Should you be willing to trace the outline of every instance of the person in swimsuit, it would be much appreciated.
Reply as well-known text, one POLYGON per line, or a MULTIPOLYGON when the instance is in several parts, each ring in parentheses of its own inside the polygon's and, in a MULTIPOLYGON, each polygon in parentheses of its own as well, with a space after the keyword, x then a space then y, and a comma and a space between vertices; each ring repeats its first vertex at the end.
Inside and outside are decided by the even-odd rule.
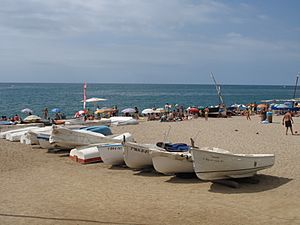
POLYGON ((292 123, 294 123, 293 118, 292 120, 292 115, 290 111, 289 111, 286 113, 285 114, 282 121, 282 125, 285 125, 286 129, 286 136, 288 133, 288 129, 289 127, 293 136, 294 134, 293 135, 292 123))
POLYGON ((250 108, 247 108, 245 111, 246 118, 247 120, 251 120, 251 116, 250 118, 251 113, 250 108))
POLYGON ((207 122, 208 118, 209 108, 207 106, 204 110, 205 119, 207 122))

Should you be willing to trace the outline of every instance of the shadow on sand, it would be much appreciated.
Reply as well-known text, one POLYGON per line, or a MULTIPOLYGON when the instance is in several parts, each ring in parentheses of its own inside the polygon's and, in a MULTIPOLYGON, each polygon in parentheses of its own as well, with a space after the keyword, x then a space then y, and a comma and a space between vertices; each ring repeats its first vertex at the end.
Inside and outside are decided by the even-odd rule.
POLYGON ((168 176, 163 174, 162 174, 156 171, 153 167, 151 167, 147 168, 134 170, 133 169, 134 173, 133 175, 139 176, 152 177, 157 177, 168 176))
POLYGON ((128 170, 133 172, 133 175, 140 176, 153 177, 164 176, 166 176, 155 171, 156 170, 152 167, 141 169, 133 169, 128 167, 124 164, 125 165, 112 166, 108 169, 113 170, 128 170))
POLYGON ((293 179, 281 177, 266 175, 257 175, 253 178, 258 181, 256 182, 251 183, 247 182, 243 183, 243 179, 239 179, 233 180, 238 182, 239 186, 239 188, 234 188, 223 185, 216 183, 212 183, 209 191, 212 192, 218 193, 229 194, 250 193, 261 192, 274 189, 279 187, 293 180, 293 179))
POLYGON ((185 173, 183 174, 178 174, 175 176, 173 176, 168 180, 165 182, 172 183, 181 184, 196 183, 200 183, 204 182, 197 178, 197 177, 195 173, 185 173))
POLYGON ((114 170, 132 170, 124 164, 122 165, 117 165, 113 166, 113 165, 107 169, 114 170))
POLYGON ((70 151, 71 150, 56 149, 50 149, 46 152, 52 154, 58 154, 60 158, 61 157, 69 157, 70 151))

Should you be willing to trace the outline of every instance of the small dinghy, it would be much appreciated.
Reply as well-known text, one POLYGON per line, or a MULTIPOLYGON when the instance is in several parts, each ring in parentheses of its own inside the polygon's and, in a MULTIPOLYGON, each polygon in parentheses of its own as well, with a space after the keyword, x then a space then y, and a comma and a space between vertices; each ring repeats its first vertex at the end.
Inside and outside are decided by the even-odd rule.
POLYGON ((111 124, 116 126, 129 125, 135 125, 139 123, 138 120, 135 119, 131 117, 119 116, 114 116, 116 117, 111 117, 110 120, 111 120, 111 124))
POLYGON ((111 124, 111 120, 109 119, 103 118, 100 120, 87 120, 85 121, 81 119, 71 119, 65 120, 65 123, 63 124, 70 125, 81 125, 90 126, 105 125, 109 126, 111 124))
POLYGON ((11 121, 0 121, 0 126, 3 125, 14 125, 15 123, 11 121))
POLYGON ((16 129, 13 129, 8 131, 0 132, 0 138, 2 139, 6 139, 6 136, 9 134, 15 133, 23 131, 27 131, 34 128, 38 128, 38 126, 29 126, 27 127, 16 127, 16 129))
POLYGON ((8 140, 12 142, 16 142, 20 141, 22 136, 26 134, 27 132, 34 131, 39 129, 43 129, 38 127, 33 127, 32 129, 20 131, 11 133, 8 133, 6 136, 6 140, 8 140))
POLYGON ((50 144, 49 140, 50 138, 50 134, 44 133, 39 133, 37 136, 37 138, 39 142, 40 147, 44 149, 52 149, 56 148, 54 146, 50 144))
POLYGON ((123 142, 124 150, 124 160, 126 164, 129 168, 138 169, 139 169, 145 168, 153 166, 152 161, 150 154, 150 149, 156 147, 156 145, 152 144, 143 144, 131 142, 123 142))
POLYGON ((106 136, 100 133, 98 133, 86 130, 73 130, 63 127, 61 127, 53 126, 53 129, 49 139, 49 141, 55 148, 70 149, 75 148, 81 146, 86 146, 91 144, 106 143, 121 143, 123 139, 123 136, 125 136, 125 139, 132 142, 133 138, 130 133, 125 133, 118 135, 110 135, 106 136))
POLYGON ((193 159, 193 164, 196 175, 202 180, 214 180, 234 178, 241 178, 254 176, 258 171, 268 168, 274 165, 275 158, 275 154, 235 154, 226 150, 218 148, 212 148, 208 147, 200 148, 193 147, 191 151, 193 159))
POLYGON ((50 134, 52 127, 42 127, 44 128, 33 129, 28 131, 24 134, 21 136, 20 141, 22 144, 33 145, 38 145, 39 143, 38 137, 37 139, 38 134, 42 133, 46 133, 50 134))
POLYGON ((101 159, 100 152, 96 144, 91 146, 85 146, 77 148, 71 150, 70 153, 69 157, 73 160, 82 164, 92 163, 96 162, 100 162, 102 161, 101 159))
POLYGON ((111 129, 107 126, 101 125, 103 126, 94 126, 79 128, 82 130, 93 131, 91 132, 99 133, 105 135, 105 136, 112 135, 111 129))
POLYGON ((125 163, 124 160, 123 151, 124 153, 123 146, 124 145, 117 143, 111 143, 109 144, 104 144, 98 145, 98 150, 99 148, 101 158, 103 162, 104 163, 110 165, 116 166, 117 165, 122 165, 125 163))
POLYGON ((152 158, 153 165, 156 171, 167 175, 171 175, 183 173, 194 173, 192 158, 190 151, 189 152, 190 148, 191 147, 186 144, 182 143, 170 144, 172 143, 162 143, 160 142, 156 145, 160 148, 155 148, 151 149, 150 154, 152 158))
POLYGON ((120 144, 116 143, 106 143, 104 144, 94 144, 73 149, 70 152, 70 158, 77 162, 84 164, 90 163, 99 162, 103 161, 105 164, 114 165, 119 165, 124 164, 123 151, 123 147, 121 143, 120 144))

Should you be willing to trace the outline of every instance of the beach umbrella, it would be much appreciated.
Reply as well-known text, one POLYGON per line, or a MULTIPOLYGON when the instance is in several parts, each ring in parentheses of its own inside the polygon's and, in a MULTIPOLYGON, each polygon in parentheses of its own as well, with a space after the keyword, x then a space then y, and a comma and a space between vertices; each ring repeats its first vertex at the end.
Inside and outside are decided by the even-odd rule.
POLYGON ((189 112, 192 113, 199 113, 199 109, 193 107, 193 108, 188 109, 189 112))
POLYGON ((203 106, 198 106, 199 111, 200 110, 204 110, 206 108, 203 106))
POLYGON ((24 108, 26 109, 22 109, 21 112, 29 114, 29 113, 33 113, 33 110, 32 110, 28 108, 24 108))
POLYGON ((154 110, 153 109, 147 108, 148 109, 144 109, 142 112, 142 114, 149 114, 154 113, 154 110))
MULTIPOLYGON (((94 103, 102 101, 106 101, 108 99, 100 98, 93 97, 85 100, 87 101, 85 102, 89 102, 90 104, 90 102, 94 103)), ((80 101, 83 102, 84 102, 84 100, 80 101)))
POLYGON ((248 107, 242 104, 240 106, 239 104, 239 109, 242 110, 248 109, 246 108, 248 107))
POLYGON ((41 120, 42 119, 38 116, 34 115, 29 115, 31 116, 27 116, 24 120, 26 122, 36 122, 41 120))
POLYGON ((78 117, 83 115, 87 113, 87 111, 85 110, 81 110, 77 112, 76 112, 74 116, 74 117, 78 117))
POLYGON ((279 104, 275 105, 275 108, 278 109, 285 109, 289 108, 289 106, 284 104, 279 104))
POLYGON ((87 110, 82 110, 78 111, 79 116, 80 115, 84 115, 83 114, 87 113, 87 110))
MULTIPOLYGON (((93 103, 95 108, 96 108, 96 103, 98 102, 105 101, 108 99, 101 98, 91 97, 93 98, 86 99, 85 103, 86 102, 87 103, 93 103)), ((81 102, 85 102, 84 101, 83 99, 81 102)))
POLYGON ((102 101, 106 101, 107 99, 102 98, 98 98, 92 97, 94 98, 90 98, 86 100, 86 102, 90 102, 94 103, 102 101))
POLYGON ((58 108, 54 108, 50 111, 54 113, 59 113, 60 111, 60 109, 58 108))
POLYGON ((103 109, 99 109, 95 111, 95 114, 98 114, 112 112, 116 110, 112 108, 101 108, 103 109))
POLYGON ((164 113, 165 111, 165 109, 163 108, 158 108, 154 110, 153 113, 164 113))
POLYGON ((257 108, 267 108, 267 105, 265 104, 261 104, 257 105, 257 108))
POLYGON ((127 108, 121 111, 121 112, 125 114, 126 113, 134 113, 135 111, 135 109, 131 108, 127 108))

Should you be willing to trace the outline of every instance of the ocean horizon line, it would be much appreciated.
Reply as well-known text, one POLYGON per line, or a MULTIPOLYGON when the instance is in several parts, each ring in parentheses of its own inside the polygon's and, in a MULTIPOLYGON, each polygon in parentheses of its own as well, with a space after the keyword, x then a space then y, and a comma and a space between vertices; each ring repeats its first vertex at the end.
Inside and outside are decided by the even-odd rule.
MULTIPOLYGON (((211 86, 215 86, 215 84, 211 84, 193 83, 143 83, 139 82, 135 83, 130 82, 126 83, 118 82, 105 82, 101 83, 97 82, 86 82, 87 84, 108 85, 123 85, 121 84, 130 85, 171 85, 169 86, 176 85, 191 85, 198 86, 196 85, 202 86, 200 85, 205 86, 209 85, 211 86)), ((0 84, 84 84, 84 80, 83 82, 0 82, 0 84)), ((296 85, 288 84, 228 84, 218 83, 218 85, 223 86, 269 86, 288 87, 293 87, 296 85)))

